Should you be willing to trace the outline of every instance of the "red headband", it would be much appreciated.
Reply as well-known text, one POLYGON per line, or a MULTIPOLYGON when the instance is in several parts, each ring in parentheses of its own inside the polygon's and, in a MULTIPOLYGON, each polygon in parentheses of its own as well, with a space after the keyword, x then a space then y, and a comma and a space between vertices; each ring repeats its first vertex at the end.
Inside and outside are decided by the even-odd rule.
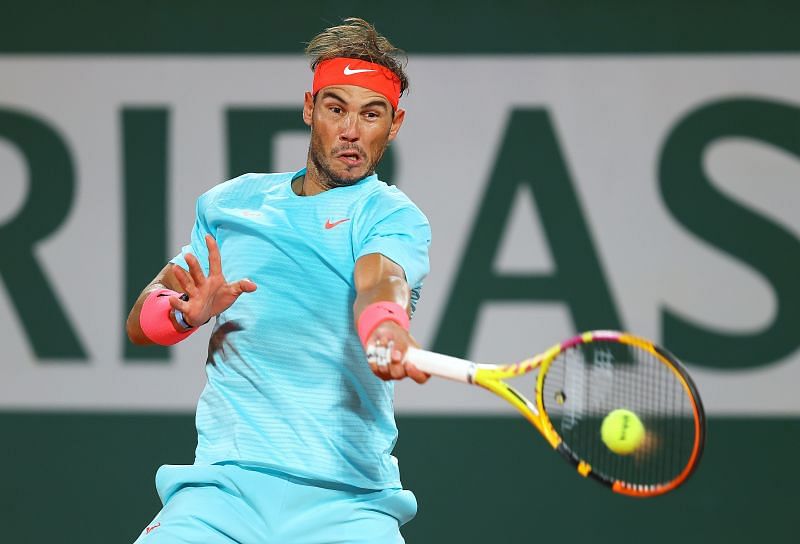
POLYGON ((393 107, 397 110, 401 91, 401 85, 399 77, 393 72, 384 66, 367 61, 358 59, 337 57, 320 62, 316 67, 314 74, 312 95, 316 95, 320 89, 332 85, 355 85, 375 91, 386 97, 393 107))

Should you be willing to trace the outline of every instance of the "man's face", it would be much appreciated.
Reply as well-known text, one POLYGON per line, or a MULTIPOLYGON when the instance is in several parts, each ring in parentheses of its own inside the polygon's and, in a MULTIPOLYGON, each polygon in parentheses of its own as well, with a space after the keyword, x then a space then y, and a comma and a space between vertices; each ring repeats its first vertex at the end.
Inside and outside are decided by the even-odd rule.
POLYGON ((321 184, 331 187, 351 185, 373 173, 389 142, 395 138, 404 118, 404 110, 398 109, 393 116, 391 105, 383 95, 366 88, 350 85, 336 85, 322 88, 314 99, 309 92, 305 94, 303 119, 312 129, 309 157, 321 179, 321 184))

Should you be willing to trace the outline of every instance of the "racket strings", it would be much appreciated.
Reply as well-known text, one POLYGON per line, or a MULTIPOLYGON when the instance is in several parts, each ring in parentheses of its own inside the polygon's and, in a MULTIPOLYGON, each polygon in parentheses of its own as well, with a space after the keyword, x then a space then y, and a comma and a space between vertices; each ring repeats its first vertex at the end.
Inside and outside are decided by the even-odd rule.
POLYGON ((559 354, 550 364, 545 375, 542 396, 543 407, 564 444, 582 460, 590 464, 594 473, 610 481, 622 481, 633 485, 654 486, 666 484, 679 477, 691 460, 696 440, 693 403, 677 373, 657 354, 640 346, 610 341, 595 341, 576 345, 559 354), (636 414, 644 427, 644 437, 632 453, 614 453, 602 440, 601 429, 604 418, 613 410, 624 409, 636 414))

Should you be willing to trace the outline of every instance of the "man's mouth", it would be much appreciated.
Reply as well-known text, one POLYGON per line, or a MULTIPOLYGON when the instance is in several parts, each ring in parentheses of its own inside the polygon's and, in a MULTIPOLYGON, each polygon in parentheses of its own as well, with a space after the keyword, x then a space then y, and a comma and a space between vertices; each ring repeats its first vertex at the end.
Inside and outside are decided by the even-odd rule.
POLYGON ((359 152, 355 150, 348 150, 340 152, 335 156, 347 165, 351 167, 360 165, 363 161, 361 156, 359 152))

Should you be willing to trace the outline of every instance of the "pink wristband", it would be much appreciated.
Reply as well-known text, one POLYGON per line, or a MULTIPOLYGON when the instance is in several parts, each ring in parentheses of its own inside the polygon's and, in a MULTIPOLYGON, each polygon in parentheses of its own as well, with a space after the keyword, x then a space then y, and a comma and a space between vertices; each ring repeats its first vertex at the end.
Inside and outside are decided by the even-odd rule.
POLYGON ((367 340, 372 333, 379 324, 385 321, 394 321, 407 331, 411 322, 405 309, 397 303, 386 301, 379 301, 369 305, 364 309, 359 317, 357 327, 359 336, 363 345, 366 345, 367 340))
POLYGON ((144 301, 139 317, 140 327, 147 338, 157 344, 166 346, 175 344, 191 335, 198 328, 193 328, 184 332, 178 332, 170 319, 171 306, 169 300, 170 296, 180 296, 180 293, 167 289, 153 290, 144 301))

